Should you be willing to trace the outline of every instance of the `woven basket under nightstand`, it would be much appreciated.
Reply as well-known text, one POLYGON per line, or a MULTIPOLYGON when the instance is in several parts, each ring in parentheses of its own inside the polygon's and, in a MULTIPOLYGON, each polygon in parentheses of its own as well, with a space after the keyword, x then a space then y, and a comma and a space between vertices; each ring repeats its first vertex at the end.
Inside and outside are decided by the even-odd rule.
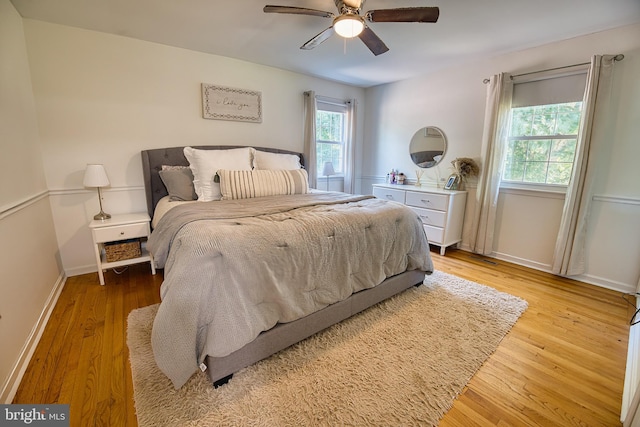
POLYGON ((106 260, 108 262, 113 262, 141 257, 141 243, 139 239, 132 239, 130 240, 113 242, 105 243, 104 245, 106 260))

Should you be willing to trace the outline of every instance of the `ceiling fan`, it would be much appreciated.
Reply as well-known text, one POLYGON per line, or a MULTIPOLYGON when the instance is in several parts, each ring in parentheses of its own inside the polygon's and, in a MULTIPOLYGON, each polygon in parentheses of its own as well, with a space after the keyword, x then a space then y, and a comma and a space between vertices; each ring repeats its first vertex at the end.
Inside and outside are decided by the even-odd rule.
POLYGON ((301 49, 309 50, 314 48, 326 40, 335 33, 346 38, 359 37, 375 56, 386 53, 389 49, 379 37, 367 26, 365 22, 409 22, 432 23, 437 22, 439 15, 439 7, 416 7, 370 10, 363 15, 359 14, 366 0, 333 0, 340 14, 313 9, 298 7, 267 5, 262 10, 266 13, 279 13, 315 16, 334 19, 332 25, 302 45, 301 49))

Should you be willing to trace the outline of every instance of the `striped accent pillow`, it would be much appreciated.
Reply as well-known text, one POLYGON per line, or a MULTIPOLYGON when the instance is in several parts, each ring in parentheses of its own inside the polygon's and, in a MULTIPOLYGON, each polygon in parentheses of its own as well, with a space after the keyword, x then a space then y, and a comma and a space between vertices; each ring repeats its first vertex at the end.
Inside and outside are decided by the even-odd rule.
POLYGON ((223 200, 252 198, 277 195, 305 194, 309 192, 308 177, 306 170, 302 169, 296 169, 294 170, 218 170, 218 174, 220 181, 220 186, 223 200))

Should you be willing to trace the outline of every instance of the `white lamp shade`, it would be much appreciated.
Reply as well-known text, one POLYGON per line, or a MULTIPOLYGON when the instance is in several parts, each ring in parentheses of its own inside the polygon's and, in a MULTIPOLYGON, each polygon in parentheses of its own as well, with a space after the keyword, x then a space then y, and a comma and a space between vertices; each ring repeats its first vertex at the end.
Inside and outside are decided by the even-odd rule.
POLYGON ((109 185, 110 183, 104 167, 102 164, 88 164, 86 168, 83 183, 84 187, 104 187, 109 185))
POLYGON ((345 38, 352 38, 358 36, 362 32, 364 28, 364 24, 362 18, 358 16, 354 15, 341 15, 336 18, 333 23, 333 27, 335 32, 339 35, 345 38))
POLYGON ((323 172, 323 176, 327 176, 334 175, 335 173, 332 162, 326 162, 324 163, 323 172))

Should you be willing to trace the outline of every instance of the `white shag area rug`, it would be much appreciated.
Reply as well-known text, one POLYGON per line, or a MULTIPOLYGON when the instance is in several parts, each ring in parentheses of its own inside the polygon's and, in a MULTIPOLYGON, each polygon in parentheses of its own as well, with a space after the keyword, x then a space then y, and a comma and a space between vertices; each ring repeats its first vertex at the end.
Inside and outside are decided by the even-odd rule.
POLYGON ((157 305, 134 310, 129 315, 127 337, 133 378, 135 405, 139 426, 393 426, 436 426, 473 375, 493 352, 527 307, 527 301, 439 271, 426 277, 423 286, 415 287, 400 294, 237 373, 228 384, 214 390, 205 373, 196 373, 183 388, 176 390, 155 364, 150 343, 151 330, 157 305))

